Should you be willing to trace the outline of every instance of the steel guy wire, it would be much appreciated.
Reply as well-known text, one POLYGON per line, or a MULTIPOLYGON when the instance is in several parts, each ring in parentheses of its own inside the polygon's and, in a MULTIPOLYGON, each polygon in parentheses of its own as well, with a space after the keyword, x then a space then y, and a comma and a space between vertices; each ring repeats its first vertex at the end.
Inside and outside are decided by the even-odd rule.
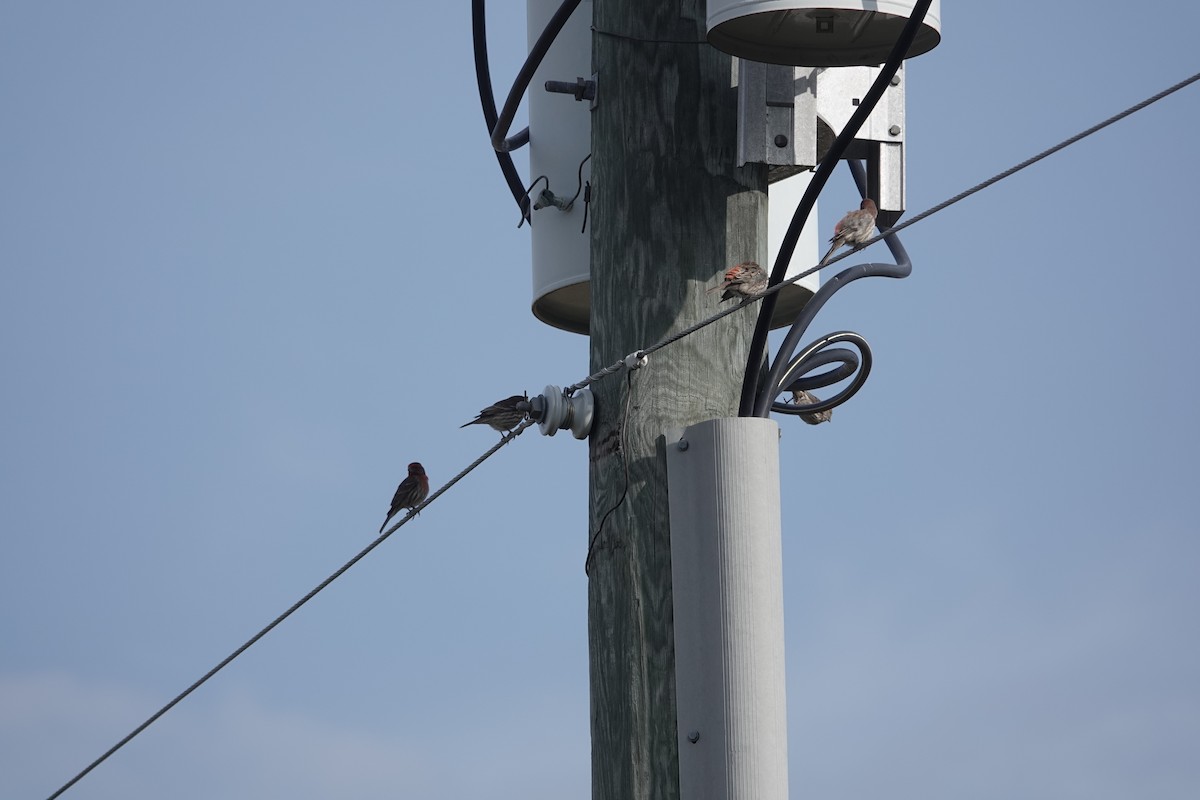
MULTIPOLYGON (((641 366, 645 357, 704 328, 752 303, 762 299, 893 234, 897 233, 961 201, 1200 80, 1199 72, 1158 93, 938 204, 881 233, 864 243, 781 282, 756 295, 747 298, 735 306, 723 310, 591 374, 579 382, 563 389, 563 394, 568 395, 621 370, 641 366)), ((527 419, 401 519, 345 564, 141 724, 47 798, 54 800, 139 734, 315 596, 451 487, 534 423, 527 419)))
POLYGON ((464 477, 533 424, 532 419, 526 419, 478 458, 437 490, 332 574, 192 684, 162 707, 56 791, 46 800, 54 800, 143 731, 267 634, 334 581, 464 477))
POLYGON ((637 361, 710 325, 752 303, 760 300, 816 272, 854 254, 935 214, 954 204, 983 190, 1111 125, 1200 80, 1200 73, 1197 73, 1049 148, 894 226, 852 249, 832 257, 820 264, 782 281, 732 307, 723 310, 595 372, 575 384, 564 388, 563 393, 568 395, 623 369, 641 366, 637 361))

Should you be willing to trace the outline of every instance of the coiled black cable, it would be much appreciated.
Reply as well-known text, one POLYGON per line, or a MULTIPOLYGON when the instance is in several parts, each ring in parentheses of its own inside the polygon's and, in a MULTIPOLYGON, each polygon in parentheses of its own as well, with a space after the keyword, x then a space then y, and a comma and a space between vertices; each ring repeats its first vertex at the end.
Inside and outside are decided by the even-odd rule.
MULTIPOLYGON (((784 279, 801 232, 820 194, 837 164, 889 85, 912 44, 933 0, 918 0, 893 49, 875 81, 817 168, 812 179, 799 204, 781 244, 772 269, 768 286, 774 286, 784 279)), ((777 301, 777 293, 763 298, 750 348, 739 407, 739 416, 764 416, 756 410, 762 406, 762 394, 771 392, 771 386, 762 384, 762 374, 766 359, 767 338, 777 301)), ((774 395, 766 397, 767 408, 774 395)))
MULTIPOLYGON (((849 399, 863 385, 870 362, 870 350, 864 338, 851 332, 842 332, 836 340, 827 341, 815 350, 810 346, 794 360, 792 354, 811 321, 833 294, 851 282, 861 278, 875 276, 902 279, 911 274, 912 264, 898 236, 882 231, 885 243, 896 260, 895 264, 873 262, 855 265, 844 270, 824 283, 799 313, 778 351, 754 406, 752 415, 766 417, 772 409, 792 413, 810 413, 830 409, 849 399), (839 394, 814 406, 795 407, 773 402, 776 396, 793 385, 798 377, 827 362, 813 360, 813 356, 833 341, 847 341, 856 345, 865 360, 854 382, 839 394)), ((867 185, 866 170, 858 160, 847 162, 862 195, 866 197, 867 185)), ((823 379, 831 373, 827 373, 796 388, 810 389, 832 384, 840 378, 823 379)))

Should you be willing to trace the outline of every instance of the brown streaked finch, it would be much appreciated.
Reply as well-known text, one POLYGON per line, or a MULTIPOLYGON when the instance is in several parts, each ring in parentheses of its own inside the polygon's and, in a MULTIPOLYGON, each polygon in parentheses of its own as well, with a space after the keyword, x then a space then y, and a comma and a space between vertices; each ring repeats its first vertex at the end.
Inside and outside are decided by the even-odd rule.
POLYGON ((419 505, 428 496, 430 487, 428 478, 422 464, 418 462, 413 462, 408 465, 408 475, 399 485, 391 502, 390 509, 380 530, 381 535, 388 522, 402 509, 412 509, 419 505))
POLYGON ((831 246, 819 263, 824 264, 836 250, 846 245, 860 244, 870 239, 874 230, 877 213, 876 203, 869 197, 862 200, 859 210, 850 211, 835 225, 834 235, 830 240, 831 246))
POLYGON ((514 395, 492 404, 483 409, 475 419, 463 424, 460 428, 476 424, 485 424, 503 435, 522 422, 527 415, 530 408, 527 393, 522 395, 514 395))
MULTIPOLYGON (((811 425, 817 425, 831 420, 832 414, 832 409, 828 409, 824 411, 799 414, 800 418, 805 422, 811 425)), ((794 389, 792 393, 793 405, 811 405, 821 402, 821 399, 802 389, 794 389)))
POLYGON ((725 273, 723 282, 717 286, 709 288, 706 293, 723 290, 721 302, 734 298, 743 298, 758 294, 767 288, 768 276, 765 270, 755 262, 745 262, 729 268, 725 273))

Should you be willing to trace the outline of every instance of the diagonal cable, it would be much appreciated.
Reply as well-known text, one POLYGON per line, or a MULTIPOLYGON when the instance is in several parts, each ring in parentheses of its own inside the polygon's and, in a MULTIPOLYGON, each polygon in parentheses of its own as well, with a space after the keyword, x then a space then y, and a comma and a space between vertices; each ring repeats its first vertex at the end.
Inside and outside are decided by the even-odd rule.
POLYGON ((704 328, 752 303, 769 296, 796 282, 861 250, 926 219, 952 205, 991 186, 1178 91, 1200 80, 1200 73, 1195 74, 1059 143, 888 229, 887 234, 879 234, 854 248, 829 258, 825 262, 784 280, 732 307, 728 308, 675 333, 590 375, 563 390, 565 394, 570 394, 634 364, 642 356, 647 356, 704 328))
POLYGON ((143 731, 267 634, 334 581, 450 488, 534 423, 527 419, 487 451, 446 483, 332 574, 324 580, 192 684, 167 703, 51 795, 47 800, 54 800, 143 731))

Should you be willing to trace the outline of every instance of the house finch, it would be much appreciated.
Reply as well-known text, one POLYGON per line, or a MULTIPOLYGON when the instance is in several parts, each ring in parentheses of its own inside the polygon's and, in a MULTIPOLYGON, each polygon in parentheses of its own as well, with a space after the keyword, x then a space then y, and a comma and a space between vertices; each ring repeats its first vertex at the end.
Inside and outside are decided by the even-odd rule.
POLYGON ((380 530, 381 535, 391 518, 404 508, 411 509, 416 507, 428 496, 430 487, 428 478, 422 465, 418 462, 413 462, 408 465, 408 475, 399 485, 391 502, 390 509, 380 530))
POLYGON ((459 427, 465 427, 475 424, 486 424, 503 435, 524 420, 530 409, 527 393, 509 397, 488 406, 481 411, 477 418, 459 427))
MULTIPOLYGON (((799 414, 800 418, 807 423, 811 425, 817 425, 831 420, 832 414, 832 408, 824 411, 811 413, 803 413, 799 414)), ((809 405, 821 402, 821 399, 802 389, 797 389, 792 391, 793 405, 809 405)))
POLYGON ((821 260, 820 264, 824 264, 835 251, 845 245, 861 244, 869 239, 873 233, 877 211, 876 203, 871 198, 864 198, 858 210, 848 212, 835 226, 830 248, 821 260))
POLYGON ((723 283, 707 290, 707 294, 719 290, 724 290, 721 298, 722 302, 732 298, 741 297, 748 297, 762 292, 767 288, 768 276, 764 269, 754 262, 745 262, 729 268, 725 273, 723 283))

